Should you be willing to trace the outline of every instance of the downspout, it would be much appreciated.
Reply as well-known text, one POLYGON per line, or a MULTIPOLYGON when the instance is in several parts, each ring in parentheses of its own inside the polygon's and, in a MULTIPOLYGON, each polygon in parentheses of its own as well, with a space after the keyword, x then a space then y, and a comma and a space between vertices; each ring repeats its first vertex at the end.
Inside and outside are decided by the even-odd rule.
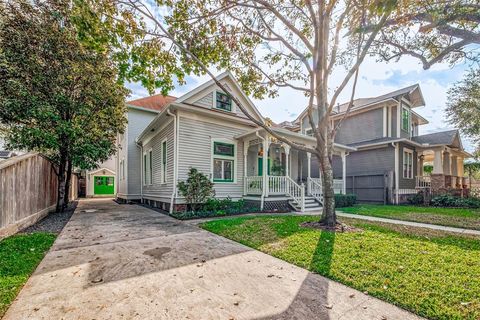
POLYGON ((398 204, 399 202, 399 147, 398 143, 396 143, 392 142, 391 144, 395 149, 395 158, 394 156, 395 162, 395 187, 395 204, 398 204))
POLYGON ((144 167, 143 169, 144 164, 143 145, 144 144, 140 144, 139 141, 135 140, 135 142, 136 146, 140 148, 140 166, 141 182, 140 186, 141 190, 140 191, 141 199, 141 203, 143 203, 144 202, 143 195, 144 175, 144 167))
POLYGON ((169 108, 168 110, 167 108, 167 114, 168 116, 172 116, 174 119, 174 156, 173 163, 174 167, 173 174, 173 179, 172 183, 173 185, 170 205, 169 210, 169 214, 173 213, 174 203, 175 200, 177 195, 177 189, 176 185, 178 177, 178 171, 177 173, 178 167, 178 136, 179 138, 178 132, 177 115, 172 113, 169 108))
MULTIPOLYGON (((263 212, 264 207, 265 189, 266 189, 265 182, 264 183, 265 179, 264 178, 266 173, 262 170, 263 175, 262 180, 262 189, 261 200, 261 204, 260 208, 263 212)), ((256 131, 256 136, 262 140, 262 145, 264 145, 265 141, 265 137, 264 139, 261 135, 260 136, 258 131, 256 131)), ((265 149, 264 152, 267 152, 265 149)))

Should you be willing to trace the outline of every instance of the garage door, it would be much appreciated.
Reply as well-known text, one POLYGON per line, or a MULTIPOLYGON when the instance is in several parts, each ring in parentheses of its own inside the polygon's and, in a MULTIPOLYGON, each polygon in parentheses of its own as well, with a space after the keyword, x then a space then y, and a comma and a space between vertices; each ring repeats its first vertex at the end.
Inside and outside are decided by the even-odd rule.
POLYGON ((94 179, 94 194, 97 195, 113 195, 114 193, 114 177, 108 176, 95 176, 94 179))

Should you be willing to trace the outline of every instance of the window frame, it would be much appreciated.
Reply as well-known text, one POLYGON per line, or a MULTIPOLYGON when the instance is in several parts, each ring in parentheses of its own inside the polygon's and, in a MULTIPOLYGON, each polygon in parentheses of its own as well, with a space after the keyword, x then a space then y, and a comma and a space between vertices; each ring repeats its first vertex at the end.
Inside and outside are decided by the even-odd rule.
POLYGON ((413 179, 414 166, 413 163, 414 158, 414 154, 413 150, 407 148, 403 148, 402 169, 402 175, 404 179, 413 179))
POLYGON ((309 128, 305 129, 305 135, 313 137, 313 130, 312 128, 309 128))
POLYGON ((149 171, 149 185, 152 185, 153 183, 153 153, 152 149, 149 149, 148 152, 149 171))
POLYGON ((211 178, 212 182, 217 183, 236 183, 237 174, 236 161, 237 145, 236 141, 229 140, 225 139, 212 139, 211 144, 211 178), (231 145, 233 148, 233 155, 224 155, 215 153, 215 145, 219 143, 226 145, 231 145), (222 161, 222 179, 215 178, 215 163, 216 159, 218 161, 222 161), (231 162, 231 179, 224 179, 224 169, 226 160, 227 161, 231 162))
POLYGON ((167 139, 163 139, 161 143, 161 182, 162 184, 166 184, 167 182, 167 173, 168 153, 168 148, 167 139))
MULTIPOLYGON (((217 90, 216 92, 215 90, 214 108, 225 112, 234 112, 233 104, 233 100, 225 93, 217 90), (219 99, 219 95, 222 96, 226 96, 229 100, 229 109, 226 109, 218 107, 219 99)), ((219 103, 225 103, 223 102, 219 101, 221 102, 219 103)))
POLYGON ((401 113, 401 129, 405 132, 409 133, 410 135, 411 125, 411 112, 409 108, 405 106, 402 106, 401 113), (404 111, 408 118, 407 119, 406 128, 403 126, 405 125, 404 118, 404 111))

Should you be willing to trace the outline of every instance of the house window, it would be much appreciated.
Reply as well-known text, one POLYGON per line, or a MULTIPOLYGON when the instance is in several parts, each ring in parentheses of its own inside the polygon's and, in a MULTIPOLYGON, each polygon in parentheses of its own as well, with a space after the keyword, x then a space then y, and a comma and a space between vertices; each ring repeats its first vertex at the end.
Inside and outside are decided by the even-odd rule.
POLYGON ((307 129, 305 130, 305 134, 308 136, 313 136, 313 132, 312 128, 307 129))
POLYGON ((226 143, 218 142, 214 142, 214 153, 215 155, 228 156, 233 157, 234 155, 234 146, 235 145, 226 143))
POLYGON ((167 162, 167 142, 165 139, 162 143, 162 183, 166 183, 167 162))
POLYGON ((147 156, 148 155, 144 154, 143 159, 143 168, 144 170, 143 175, 144 181, 144 185, 148 184, 147 179, 147 156))
POLYGON ((232 111, 232 102, 231 98, 227 95, 223 93, 219 92, 216 92, 216 108, 219 109, 227 111, 232 111))
POLYGON ((214 159, 214 181, 217 182, 233 182, 233 166, 234 162, 233 160, 219 159, 214 159))
POLYGON ((408 179, 412 179, 413 177, 413 151, 408 149, 404 149, 403 156, 403 178, 408 179))
POLYGON ((213 155, 212 159, 213 163, 213 182, 233 182, 234 180, 235 149, 235 145, 233 144, 221 142, 213 142, 213 155))
POLYGON ((407 109, 409 108, 402 107, 402 122, 401 127, 403 131, 409 132, 410 128, 410 111, 407 109))

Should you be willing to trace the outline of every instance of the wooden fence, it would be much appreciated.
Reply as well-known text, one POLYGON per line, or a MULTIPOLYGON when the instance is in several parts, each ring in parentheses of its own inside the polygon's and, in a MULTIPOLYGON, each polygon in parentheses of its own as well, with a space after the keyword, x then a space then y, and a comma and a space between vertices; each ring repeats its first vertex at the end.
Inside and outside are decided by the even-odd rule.
MULTIPOLYGON (((57 179, 51 163, 40 155, 36 153, 30 153, 21 156, 15 157, 0 163, 0 239, 15 233, 24 228, 28 227, 44 217, 51 211, 55 209, 57 194, 57 179)), ((77 186, 76 177, 72 177, 71 199, 76 199, 77 186)))

